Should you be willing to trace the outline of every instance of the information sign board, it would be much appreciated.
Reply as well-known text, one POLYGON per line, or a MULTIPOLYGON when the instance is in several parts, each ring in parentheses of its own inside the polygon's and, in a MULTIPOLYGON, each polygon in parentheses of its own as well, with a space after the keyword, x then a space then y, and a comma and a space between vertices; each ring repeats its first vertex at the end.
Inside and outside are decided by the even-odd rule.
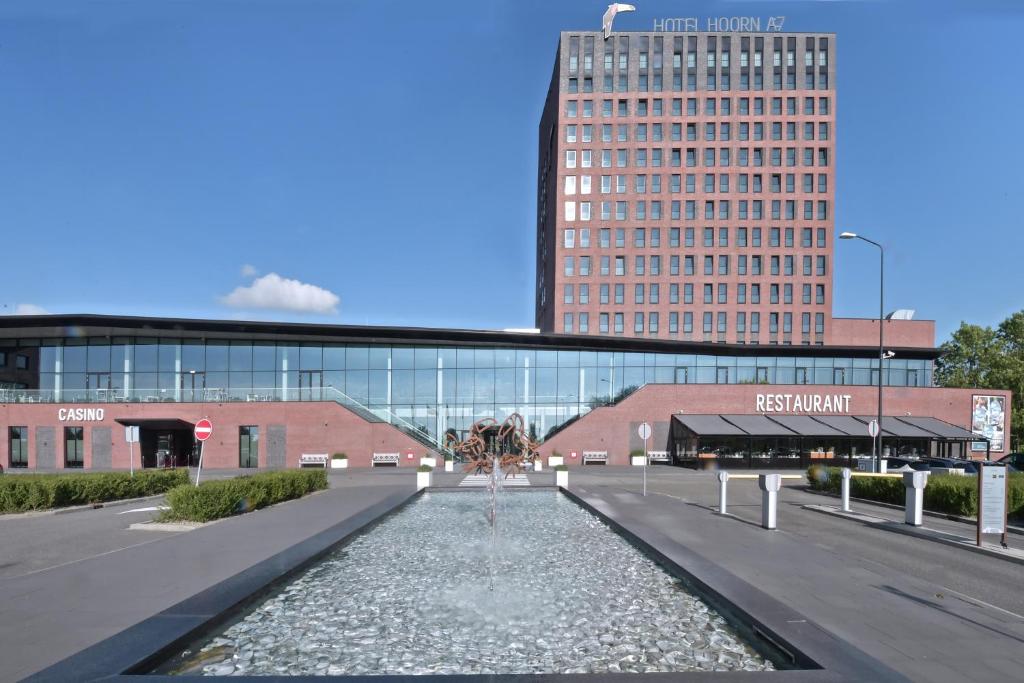
POLYGON ((1007 474, 1005 466, 990 466, 982 465, 980 469, 980 483, 979 524, 981 533, 1000 534, 1006 532, 1006 506, 1007 474))

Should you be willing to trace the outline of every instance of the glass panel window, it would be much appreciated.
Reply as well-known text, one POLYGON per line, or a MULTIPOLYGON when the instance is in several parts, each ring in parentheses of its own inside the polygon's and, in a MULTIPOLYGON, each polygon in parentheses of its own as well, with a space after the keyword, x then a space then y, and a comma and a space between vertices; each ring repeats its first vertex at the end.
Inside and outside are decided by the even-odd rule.
POLYGON ((82 468, 84 465, 84 427, 64 427, 65 458, 64 463, 65 468, 82 468))
POLYGON ((24 468, 28 467, 28 426, 11 426, 8 430, 8 447, 9 459, 8 464, 10 468, 24 468))
POLYGON ((259 464, 258 459, 258 450, 259 426, 239 426, 239 468, 257 468, 259 464))

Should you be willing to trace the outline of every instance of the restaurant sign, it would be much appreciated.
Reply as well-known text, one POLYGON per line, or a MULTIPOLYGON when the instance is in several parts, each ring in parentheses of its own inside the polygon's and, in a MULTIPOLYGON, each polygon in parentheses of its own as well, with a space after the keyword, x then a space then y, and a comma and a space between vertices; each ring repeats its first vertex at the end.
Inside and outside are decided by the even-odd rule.
POLYGON ((847 394, 756 394, 756 413, 784 413, 849 414, 851 395, 847 394))

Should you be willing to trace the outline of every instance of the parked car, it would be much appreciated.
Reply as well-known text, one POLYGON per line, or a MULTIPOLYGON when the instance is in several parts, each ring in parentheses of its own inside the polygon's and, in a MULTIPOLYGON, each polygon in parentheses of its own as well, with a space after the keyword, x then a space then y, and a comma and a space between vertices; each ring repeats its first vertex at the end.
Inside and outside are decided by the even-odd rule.
POLYGON ((992 461, 970 460, 955 458, 926 458, 922 461, 928 463, 929 467, 934 468, 950 468, 965 469, 965 474, 974 475, 978 474, 980 465, 986 465, 997 464, 992 461))
POLYGON ((1011 453, 996 461, 1000 464, 1003 464, 1009 466, 1010 470, 1018 472, 1024 471, 1024 452, 1020 452, 1016 453, 1011 453))
POLYGON ((900 472, 923 471, 929 470, 929 465, 922 461, 915 459, 895 457, 886 458, 887 464, 887 472, 900 472))

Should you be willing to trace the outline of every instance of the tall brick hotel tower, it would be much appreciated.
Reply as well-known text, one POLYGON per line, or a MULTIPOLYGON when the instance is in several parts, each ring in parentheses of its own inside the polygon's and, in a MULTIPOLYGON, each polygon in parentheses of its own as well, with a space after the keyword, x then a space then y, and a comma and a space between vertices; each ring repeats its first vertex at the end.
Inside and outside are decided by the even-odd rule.
POLYGON ((676 32, 613 32, 607 40, 600 32, 562 32, 539 130, 536 325, 545 332, 758 344, 822 344, 830 341, 834 224, 835 34, 676 32))

